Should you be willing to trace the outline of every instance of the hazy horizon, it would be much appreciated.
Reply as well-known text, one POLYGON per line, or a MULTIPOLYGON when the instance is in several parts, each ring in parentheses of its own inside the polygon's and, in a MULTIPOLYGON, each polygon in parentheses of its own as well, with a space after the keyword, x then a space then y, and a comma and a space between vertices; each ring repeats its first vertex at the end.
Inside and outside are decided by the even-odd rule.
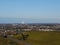
POLYGON ((23 18, 0 18, 0 23, 23 23, 21 22, 28 23, 58 23, 60 21, 58 20, 52 19, 54 20, 50 19, 49 20, 47 19, 48 20, 44 19, 35 19, 23 18))
POLYGON ((60 0, 0 0, 0 23, 18 23, 23 21, 27 23, 60 23, 60 0))

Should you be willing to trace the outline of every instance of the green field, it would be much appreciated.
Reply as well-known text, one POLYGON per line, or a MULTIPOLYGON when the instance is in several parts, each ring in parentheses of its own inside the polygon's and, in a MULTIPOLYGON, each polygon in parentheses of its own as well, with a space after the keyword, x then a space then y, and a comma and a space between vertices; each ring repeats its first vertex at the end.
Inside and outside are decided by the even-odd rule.
POLYGON ((60 45, 60 32, 36 32, 32 31, 34 32, 25 32, 30 35, 29 36, 27 40, 25 41, 31 43, 33 45, 60 45))
MULTIPOLYGON (((29 35, 28 39, 25 40, 25 42, 27 42, 33 45, 60 45, 60 32, 40 32, 32 31, 30 32, 24 32, 24 35, 27 34, 29 35)), ((17 35, 13 36, 17 39, 21 38, 21 34, 17 35)))
POLYGON ((17 45, 17 44, 10 40, 9 39, 0 37, 0 45, 17 45))

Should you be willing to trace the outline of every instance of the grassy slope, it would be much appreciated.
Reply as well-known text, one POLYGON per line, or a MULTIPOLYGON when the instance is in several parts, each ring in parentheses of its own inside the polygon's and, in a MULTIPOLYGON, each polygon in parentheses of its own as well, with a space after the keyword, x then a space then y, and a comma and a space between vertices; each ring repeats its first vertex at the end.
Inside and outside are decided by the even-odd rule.
POLYGON ((32 44, 33 45, 60 45, 60 32, 25 32, 30 35, 29 36, 28 40, 25 40, 28 42, 32 44))
POLYGON ((17 45, 17 44, 9 40, 10 39, 2 38, 0 36, 0 45, 17 45))

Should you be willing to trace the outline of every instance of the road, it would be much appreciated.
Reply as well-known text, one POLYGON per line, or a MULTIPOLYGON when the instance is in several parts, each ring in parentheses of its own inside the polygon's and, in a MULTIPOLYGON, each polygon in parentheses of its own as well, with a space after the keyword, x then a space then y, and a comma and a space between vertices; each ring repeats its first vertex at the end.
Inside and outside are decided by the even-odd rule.
POLYGON ((7 38, 10 39, 10 40, 15 42, 20 45, 32 45, 32 44, 25 42, 21 40, 16 39, 9 37, 7 38))

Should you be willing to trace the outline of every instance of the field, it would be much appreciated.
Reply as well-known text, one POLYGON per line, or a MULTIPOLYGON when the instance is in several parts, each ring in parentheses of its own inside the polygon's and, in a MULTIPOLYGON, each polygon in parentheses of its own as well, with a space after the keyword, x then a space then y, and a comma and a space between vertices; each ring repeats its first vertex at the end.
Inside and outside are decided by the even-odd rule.
POLYGON ((9 39, 0 37, 0 45, 17 45, 17 44, 10 40, 9 39))
POLYGON ((60 45, 60 32, 37 32, 33 31, 31 32, 27 32, 25 33, 30 35, 29 36, 27 40, 25 41, 31 43, 33 45, 60 45))
MULTIPOLYGON (((25 34, 23 35, 28 34, 29 35, 27 39, 25 40, 24 41, 29 43, 33 45, 60 45, 60 32, 45 32, 41 31, 41 32, 32 31, 30 32, 22 32, 25 34)), ((10 40, 3 38, 5 39, 1 38, 0 39, 0 45, 18 45, 10 40)), ((21 34, 17 34, 19 35, 15 35, 13 38, 17 39, 21 38, 21 34)))

